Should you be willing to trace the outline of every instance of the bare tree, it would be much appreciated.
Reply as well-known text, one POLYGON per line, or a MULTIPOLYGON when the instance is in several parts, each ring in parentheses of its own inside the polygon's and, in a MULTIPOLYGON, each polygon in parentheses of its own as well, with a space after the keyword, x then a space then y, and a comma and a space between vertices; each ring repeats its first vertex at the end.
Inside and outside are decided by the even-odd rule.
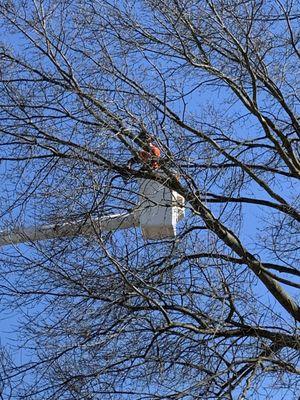
POLYGON ((71 238, 57 239, 1 248, 2 304, 21 312, 19 346, 28 349, 25 361, 6 369, 3 380, 11 389, 9 396, 20 399, 256 399, 275 398, 296 399, 300 389, 299 350, 299 216, 297 185, 300 173, 299 142, 299 32, 300 4, 293 0, 139 0, 109 1, 101 0, 49 0, 0 1, 2 38, 0 56, 1 90, 0 113, 1 123, 2 229, 30 223, 52 223, 131 210, 137 202, 140 178, 160 181, 186 198, 187 213, 175 240, 145 241, 136 229, 106 233, 95 227, 93 234, 71 238), (160 172, 140 160, 140 152, 151 135, 161 150, 160 172), (16 388, 9 384, 19 378, 16 388))

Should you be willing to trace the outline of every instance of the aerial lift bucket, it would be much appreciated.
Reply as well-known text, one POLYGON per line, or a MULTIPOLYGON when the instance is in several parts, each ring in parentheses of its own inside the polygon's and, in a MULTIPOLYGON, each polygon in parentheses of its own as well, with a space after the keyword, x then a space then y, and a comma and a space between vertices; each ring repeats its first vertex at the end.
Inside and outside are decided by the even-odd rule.
POLYGON ((184 198, 175 191, 170 189, 159 182, 142 178, 140 181, 140 196, 138 209, 140 213, 139 218, 141 230, 144 238, 152 240, 168 238, 174 238, 176 235, 176 228, 178 221, 184 218, 184 198))

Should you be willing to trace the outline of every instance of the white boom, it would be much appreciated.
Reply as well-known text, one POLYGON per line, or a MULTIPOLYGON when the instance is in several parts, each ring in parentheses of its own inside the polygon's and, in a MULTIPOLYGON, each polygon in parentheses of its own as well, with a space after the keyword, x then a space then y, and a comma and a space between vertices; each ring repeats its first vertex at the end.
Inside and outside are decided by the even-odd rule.
POLYGON ((121 214, 111 215, 99 218, 100 217, 90 217, 85 220, 81 219, 70 222, 65 222, 61 224, 50 224, 33 227, 22 227, 12 230, 0 231, 0 246, 29 242, 51 239, 62 237, 72 237, 82 235, 88 235, 98 230, 101 231, 113 231, 117 229, 124 229, 137 226, 138 221, 136 221, 134 213, 130 213, 128 214, 121 214))
POLYGON ((0 231, 0 246, 51 239, 62 237, 71 237, 83 235, 88 235, 98 231, 113 231, 119 229, 125 229, 133 227, 140 227, 143 235, 145 239, 155 239, 172 238, 176 236, 176 226, 178 221, 184 217, 184 198, 176 192, 169 189, 156 181, 146 180, 141 180, 140 195, 140 200, 139 204, 131 213, 110 215, 101 217, 96 217, 92 216, 86 219, 80 219, 59 224, 51 224, 32 227, 21 227, 11 230, 0 231))

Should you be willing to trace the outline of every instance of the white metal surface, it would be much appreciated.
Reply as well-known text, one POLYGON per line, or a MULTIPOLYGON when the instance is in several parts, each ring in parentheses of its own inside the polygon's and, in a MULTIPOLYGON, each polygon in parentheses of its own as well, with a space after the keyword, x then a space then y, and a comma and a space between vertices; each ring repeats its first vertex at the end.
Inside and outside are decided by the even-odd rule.
POLYGON ((32 227, 20 227, 10 231, 8 230, 0 232, 0 246, 29 242, 51 239, 62 237, 71 237, 90 234, 99 231, 111 231, 119 229, 126 229, 134 226, 138 226, 139 222, 133 212, 128 214, 121 214, 111 215, 99 218, 100 217, 90 217, 86 220, 75 220, 71 222, 66 222, 62 224, 54 224, 32 227))
POLYGON ((140 203, 139 207, 141 211, 140 216, 140 224, 143 235, 145 239, 153 239, 174 238, 176 235, 176 223, 184 217, 184 198, 176 192, 164 186, 158 182, 150 180, 141 180, 140 195, 140 203))
POLYGON ((176 223, 184 217, 184 198, 176 192, 169 189, 158 182, 150 180, 141 180, 139 204, 131 213, 123 214, 118 214, 101 217, 90 217, 85 220, 81 219, 68 222, 31 227, 21 227, 10 230, 0 231, 0 246, 51 239, 62 237, 71 237, 90 234, 101 231, 113 231, 119 229, 124 229, 140 226, 144 239, 154 239, 174 238, 176 235, 176 223))

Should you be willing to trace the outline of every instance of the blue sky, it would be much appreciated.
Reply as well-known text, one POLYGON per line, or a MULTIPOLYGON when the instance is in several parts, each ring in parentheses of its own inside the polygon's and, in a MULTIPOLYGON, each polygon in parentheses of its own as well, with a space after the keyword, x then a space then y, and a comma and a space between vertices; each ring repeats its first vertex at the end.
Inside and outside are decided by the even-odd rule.
MULTIPOLYGON (((244 114, 245 110, 242 109, 240 105, 234 104, 229 104, 224 102, 228 94, 221 90, 217 91, 211 91, 207 88, 204 90, 200 90, 189 96, 189 106, 190 110, 196 113, 205 113, 210 106, 217 105, 219 109, 219 113, 225 117, 228 111, 232 112, 235 111, 239 115, 244 114)), ((256 238, 257 229, 261 226, 260 216, 261 212, 252 205, 243 206, 244 210, 244 219, 241 228, 241 237, 244 243, 251 249, 256 250, 254 245, 256 238)), ((17 337, 15 332, 18 321, 22 316, 17 312, 3 311, 1 322, 1 344, 14 344, 17 337)), ((247 123, 241 127, 238 121, 234 126, 234 128, 241 138, 257 136, 257 132, 253 128, 253 120, 249 119, 247 123)), ((257 295, 261 297, 261 301, 264 302, 267 295, 269 301, 274 304, 274 309, 278 310, 278 314, 282 312, 281 307, 266 294, 266 290, 260 283, 256 288, 257 295)), ((256 186, 251 185, 248 190, 253 195, 259 195, 260 198, 268 198, 256 186)), ((278 186, 285 195, 289 197, 289 188, 283 179, 278 186)), ((288 394, 274 391, 273 399, 288 399, 288 394)), ((11 40, 11 44, 21 49, 24 43, 13 40, 11 40)), ((30 255, 30 248, 24 245, 21 250, 26 254, 30 255)), ((17 353, 15 358, 22 360, 26 359, 26 355, 17 353)), ((210 206, 218 215, 218 206, 210 206)), ((192 215, 187 211, 187 221, 192 215)), ((261 258, 268 255, 261 252, 260 255, 261 258)), ((228 221, 228 224, 234 224, 235 221, 228 221)), ((14 252, 12 250, 4 249, 4 251, 14 252)), ((296 292, 296 290, 289 289, 290 292, 296 292)), ((204 235, 204 241, 207 236, 204 235)), ((11 39, 8 36, 8 41, 11 39)))

